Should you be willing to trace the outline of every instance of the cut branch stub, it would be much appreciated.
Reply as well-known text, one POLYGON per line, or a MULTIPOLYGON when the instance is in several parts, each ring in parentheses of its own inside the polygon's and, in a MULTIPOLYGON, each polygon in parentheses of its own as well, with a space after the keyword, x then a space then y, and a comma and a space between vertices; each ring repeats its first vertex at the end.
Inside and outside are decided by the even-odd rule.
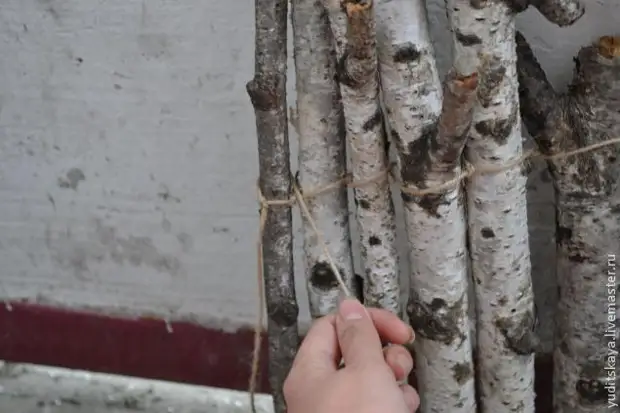
POLYGON ((551 22, 562 27, 572 25, 582 17, 585 13, 585 8, 581 0, 531 0, 533 5, 551 22))
POLYGON ((519 13, 525 10, 530 6, 534 6, 547 20, 561 27, 570 26, 579 20, 585 13, 585 9, 582 0, 468 0, 473 8, 482 9, 492 2, 504 2, 512 13, 519 13))

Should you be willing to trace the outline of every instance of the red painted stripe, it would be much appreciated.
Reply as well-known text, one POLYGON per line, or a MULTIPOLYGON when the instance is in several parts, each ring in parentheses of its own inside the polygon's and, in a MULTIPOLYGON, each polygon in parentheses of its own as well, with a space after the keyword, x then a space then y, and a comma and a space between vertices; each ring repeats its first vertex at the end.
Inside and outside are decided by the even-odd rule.
MULTIPOLYGON (((247 389, 253 345, 253 332, 248 330, 228 333, 187 323, 171 323, 173 333, 168 332, 163 321, 152 319, 125 319, 65 310, 32 304, 12 303, 13 311, 8 311, 4 305, 0 305, 0 359, 15 362, 22 362, 181 382, 217 387, 243 390, 247 389)), ((268 391, 266 368, 261 368, 260 391, 268 391)), ((266 346, 264 345, 261 359, 266 360, 266 346)))
MULTIPOLYGON (((164 321, 152 319, 126 319, 30 304, 12 303, 13 310, 9 312, 4 305, 0 305, 0 359, 15 362, 22 362, 180 382, 240 390, 247 390, 253 344, 253 332, 249 330, 228 333, 188 323, 171 323, 173 333, 168 333, 164 321)), ((536 364, 537 411, 541 413, 551 412, 551 376, 552 366, 550 357, 539 357, 536 364)), ((263 340, 260 387, 261 392, 269 392, 266 363, 266 340, 263 340)))

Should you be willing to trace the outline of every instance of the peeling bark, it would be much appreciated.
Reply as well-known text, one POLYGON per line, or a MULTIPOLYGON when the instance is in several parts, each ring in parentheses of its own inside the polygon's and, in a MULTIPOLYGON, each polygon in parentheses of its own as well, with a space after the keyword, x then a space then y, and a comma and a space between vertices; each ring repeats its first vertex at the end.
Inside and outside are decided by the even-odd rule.
MULTIPOLYGON (((338 76, 344 110, 347 138, 349 145, 352 175, 355 181, 363 181, 381 174, 389 165, 383 116, 379 99, 379 92, 374 9, 372 0, 360 1, 330 1, 329 10, 330 21, 339 54, 338 76)), ((387 174, 385 179, 353 189, 357 220, 359 228, 362 265, 364 270, 363 284, 363 296, 365 305, 387 309, 397 314, 401 314, 398 261, 394 209, 387 174)))
MULTIPOLYGON (((255 76, 247 85, 247 90, 255 110, 260 174, 259 186, 266 199, 289 199, 291 191, 291 177, 286 94, 287 47, 287 0, 256 0, 255 70, 255 76)), ((282 392, 283 383, 289 372, 299 344, 298 326, 297 322, 298 312, 294 280, 292 218, 291 208, 275 207, 268 210, 263 237, 263 271, 268 319, 269 377, 274 396, 275 412, 280 413, 287 412, 282 392)))
MULTIPOLYGON (((295 60, 299 143, 299 182, 302 188, 317 189, 337 181, 344 176, 346 165, 344 118, 340 93, 336 77, 336 53, 326 8, 322 1, 310 0, 292 0, 292 12, 294 55, 295 60)), ((332 190, 307 200, 308 208, 325 239, 329 250, 347 286, 351 291, 355 291, 348 216, 347 188, 332 190)), ((324 316, 336 309, 341 291, 321 246, 306 219, 304 219, 304 249, 310 309, 312 317, 324 316)))
MULTIPOLYGON (((551 159, 548 163, 554 180, 556 195, 559 301, 557 308, 554 359, 554 411, 558 413, 597 413, 610 410, 614 406, 609 402, 615 395, 616 411, 618 402, 615 391, 620 383, 617 375, 611 376, 610 343, 620 338, 616 315, 619 283, 617 276, 617 255, 620 250, 620 150, 616 144, 572 157, 551 159)), ((574 150, 620 136, 620 37, 603 37, 595 44, 582 48, 577 57, 575 74, 568 93, 562 96, 554 91, 523 36, 518 35, 519 74, 522 113, 527 127, 545 155, 574 150)))
MULTIPOLYGON (((534 353, 537 341, 533 331, 535 322, 526 203, 526 178, 523 170, 517 167, 499 173, 476 175, 469 180, 467 188, 470 251, 476 298, 478 387, 480 391, 481 411, 485 413, 534 412, 534 353)), ((479 71, 481 80, 478 90, 478 101, 473 116, 473 124, 466 150, 466 158, 475 168, 500 167, 518 159, 523 153, 519 109, 515 41, 515 1, 448 0, 448 12, 455 38, 455 66, 463 75, 479 71)))
POLYGON ((467 279, 466 234, 462 191, 460 187, 439 195, 411 196, 411 191, 444 183, 459 174, 461 154, 465 141, 476 82, 475 75, 469 78, 449 77, 445 91, 444 111, 442 115, 442 90, 429 36, 425 3, 420 0, 384 0, 376 2, 377 34, 381 84, 392 140, 397 149, 399 171, 403 187, 402 196, 404 201, 406 229, 412 267, 410 296, 407 308, 410 321, 419 336, 415 343, 416 369, 421 399, 421 413, 439 412, 472 413, 476 411, 467 296, 467 279))

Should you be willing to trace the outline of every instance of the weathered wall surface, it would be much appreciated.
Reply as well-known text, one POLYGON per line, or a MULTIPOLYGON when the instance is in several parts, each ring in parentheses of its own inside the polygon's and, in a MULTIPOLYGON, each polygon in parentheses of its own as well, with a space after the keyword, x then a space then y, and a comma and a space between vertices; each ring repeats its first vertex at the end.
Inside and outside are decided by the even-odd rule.
MULTIPOLYGON (((225 327, 254 322, 256 301, 255 250, 257 211, 254 188, 257 170, 254 118, 244 87, 253 70, 253 2, 249 0, 226 1, 216 0, 142 0, 3 0, 0 10, 0 297, 129 314, 150 314, 172 319, 192 319, 225 327)), ((530 40, 556 86, 563 88, 572 74, 572 57, 580 46, 601 35, 620 30, 620 4, 615 0, 589 0, 587 16, 570 29, 557 29, 531 10, 520 17, 520 26, 530 40)), ((547 314, 555 291, 551 266, 553 251, 551 189, 543 174, 533 171, 530 195, 534 272, 541 310, 547 314)), ((451 52, 442 0, 433 0, 429 7, 441 67, 446 70, 451 52)), ((299 291, 303 320, 309 319, 301 280, 299 291)))

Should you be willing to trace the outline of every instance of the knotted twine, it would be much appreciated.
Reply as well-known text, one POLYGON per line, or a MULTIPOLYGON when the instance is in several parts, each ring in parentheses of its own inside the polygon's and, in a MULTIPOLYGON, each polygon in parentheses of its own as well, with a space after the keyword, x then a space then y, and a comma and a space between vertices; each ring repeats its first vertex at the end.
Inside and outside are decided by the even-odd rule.
POLYGON ((393 173, 393 165, 373 177, 355 181, 349 173, 337 181, 328 184, 320 188, 309 191, 302 191, 298 186, 295 178, 291 177, 293 193, 288 199, 272 200, 266 199, 257 185, 259 203, 260 207, 259 228, 257 247, 257 272, 259 297, 258 316, 254 331, 254 342, 249 389, 252 413, 256 413, 255 398, 260 360, 260 354, 265 307, 263 263, 263 236, 269 210, 273 207, 293 207, 296 203, 300 208, 301 214, 306 220, 315 236, 332 270, 340 289, 346 297, 353 297, 329 250, 326 242, 308 208, 307 201, 320 195, 343 187, 358 188, 387 179, 391 176, 400 186, 401 192, 414 196, 423 196, 433 194, 438 194, 456 187, 463 181, 477 175, 497 174, 521 165, 530 160, 539 159, 544 161, 563 159, 597 150, 607 146, 620 144, 620 138, 615 138, 574 150, 549 155, 545 155, 536 150, 530 150, 525 152, 519 157, 503 165, 491 165, 475 167, 471 164, 466 162, 463 170, 452 179, 436 186, 425 188, 416 188, 401 182, 393 173))

